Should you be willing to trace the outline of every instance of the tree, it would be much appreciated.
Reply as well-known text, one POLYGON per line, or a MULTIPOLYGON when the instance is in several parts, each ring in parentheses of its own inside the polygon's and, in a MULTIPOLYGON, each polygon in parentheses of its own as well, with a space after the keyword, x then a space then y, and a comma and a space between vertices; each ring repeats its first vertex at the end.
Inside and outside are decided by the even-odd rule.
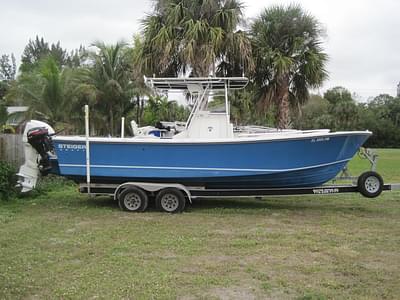
POLYGON ((363 129, 367 129, 373 132, 373 134, 367 142, 367 147, 387 147, 400 148, 400 98, 395 98, 387 94, 383 94, 376 97, 369 103, 361 107, 360 127, 363 129))
POLYGON ((157 95, 158 96, 151 96, 148 100, 144 109, 144 113, 143 120, 147 125, 155 125, 159 121, 186 121, 189 115, 190 111, 186 108, 175 101, 170 101, 165 97, 157 95))
POLYGON ((343 87, 337 86, 339 87, 335 87, 328 90, 324 93, 324 99, 326 99, 330 104, 334 106, 339 103, 344 102, 354 102, 354 100, 352 96, 350 91, 343 87))
POLYGON ((188 71, 194 76, 208 76, 211 71, 214 75, 217 70, 226 75, 242 75, 244 68, 251 65, 251 46, 246 34, 237 28, 242 18, 243 5, 236 0, 158 0, 154 2, 154 11, 143 20, 143 39, 141 43, 140 56, 141 68, 144 74, 153 74, 165 76, 177 76, 188 71))
MULTIPOLYGON (((235 90, 230 96, 230 114, 232 121, 235 125, 245 125, 253 122, 257 122, 256 117, 260 117, 255 108, 252 101, 254 97, 252 89, 244 89, 242 90, 235 90)), ((222 99, 223 103, 226 99, 222 99)))
POLYGON ((286 6, 273 6, 264 10, 252 24, 251 31, 255 69, 252 77, 258 90, 258 98, 266 110, 272 102, 277 106, 277 128, 287 128, 290 124, 290 104, 297 108, 309 98, 309 89, 320 87, 327 76, 325 66, 328 56, 322 51, 321 40, 323 33, 321 26, 315 18, 306 12, 298 5, 290 5, 286 6))
POLYGON ((334 105, 330 104, 329 108, 329 112, 332 117, 332 120, 330 128, 333 130, 351 130, 355 129, 359 127, 359 123, 360 117, 358 106, 355 101, 343 101, 334 105))
POLYGON ((356 129, 359 125, 360 116, 358 107, 350 92, 346 89, 342 87, 334 87, 334 88, 327 90, 324 95, 324 99, 329 102, 328 111, 331 116, 331 121, 330 128, 333 130, 351 130, 356 129))
POLYGON ((57 64, 59 68, 66 66, 71 67, 77 67, 81 65, 86 59, 88 55, 86 49, 82 46, 78 49, 72 51, 68 54, 67 50, 61 47, 60 41, 50 44, 43 39, 36 36, 35 40, 29 40, 28 44, 26 45, 21 58, 20 72, 27 72, 31 71, 38 66, 39 62, 44 58, 51 56, 57 64))
POLYGON ((89 54, 86 48, 81 45, 79 48, 71 51, 66 60, 66 65, 69 67, 73 68, 77 68, 85 65, 87 62, 89 54))
POLYGON ((3 103, 0 102, 0 126, 5 124, 7 120, 8 115, 6 107, 3 103))
POLYGON ((297 118, 295 118, 295 122, 296 128, 303 129, 331 128, 333 120, 332 116, 329 112, 329 107, 330 103, 322 97, 318 95, 310 95, 310 99, 301 107, 301 113, 297 115, 297 118))
POLYGON ((1 102, 4 100, 5 96, 10 88, 10 87, 15 79, 16 73, 16 63, 15 58, 13 54, 10 55, 12 56, 6 55, 2 55, 0 58, 0 105, 6 106, 5 105, 5 104, 1 102))
POLYGON ((144 109, 144 97, 150 95, 151 93, 150 89, 145 85, 143 75, 141 71, 141 60, 142 40, 140 35, 135 35, 133 39, 133 46, 130 50, 130 59, 132 63, 132 70, 131 74, 133 94, 135 98, 136 102, 136 112, 133 114, 136 120, 136 123, 140 126, 144 109))
POLYGON ((37 35, 34 41, 30 39, 27 45, 25 46, 21 59, 20 71, 22 72, 26 72, 30 71, 36 66, 39 61, 48 55, 50 50, 49 49, 48 43, 44 41, 44 38, 39 38, 37 35))
POLYGON ((11 98, 22 100, 25 105, 29 106, 29 117, 43 120, 51 124, 57 129, 65 129, 70 132, 73 130, 73 122, 74 115, 79 112, 74 108, 75 91, 77 83, 75 80, 75 70, 68 68, 60 69, 53 57, 47 57, 38 61, 37 67, 29 72, 22 73, 17 80, 16 84, 12 86, 8 95, 11 98))
POLYGON ((0 58, 0 81, 10 81, 15 80, 16 72, 16 61, 13 53, 11 56, 3 54, 0 58))
POLYGON ((81 95, 85 97, 90 101, 94 102, 94 109, 97 113, 92 117, 97 118, 96 126, 101 133, 115 135, 121 118, 134 106, 133 101, 133 86, 131 78, 132 66, 131 64, 129 50, 125 43, 119 42, 114 45, 107 45, 101 42, 96 42, 94 45, 96 50, 89 53, 90 66, 87 70, 86 77, 80 86, 81 95))

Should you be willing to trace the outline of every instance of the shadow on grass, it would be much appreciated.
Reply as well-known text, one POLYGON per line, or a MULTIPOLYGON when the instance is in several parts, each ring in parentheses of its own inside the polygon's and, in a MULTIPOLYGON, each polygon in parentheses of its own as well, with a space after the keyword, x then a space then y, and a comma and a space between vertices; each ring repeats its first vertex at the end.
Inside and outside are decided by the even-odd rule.
MULTIPOLYGON (((376 213, 376 211, 360 203, 358 200, 350 199, 346 203, 341 199, 328 198, 323 199, 319 198, 312 199, 312 197, 302 197, 278 198, 263 198, 259 199, 251 198, 237 198, 219 199, 215 198, 194 199, 192 204, 187 204, 185 211, 188 213, 198 213, 219 214, 221 213, 226 214, 270 214, 276 211, 291 211, 296 212, 315 211, 319 211, 351 213, 376 213)), ((70 202, 68 206, 75 206, 93 209, 109 209, 115 211, 120 210, 118 202, 110 197, 99 196, 97 197, 89 197, 70 202)), ((155 208, 154 199, 150 199, 149 203, 148 212, 158 212, 155 208)))
POLYGON ((338 202, 333 199, 316 199, 300 197, 296 198, 268 198, 256 199, 252 198, 224 199, 197 199, 193 200, 193 204, 189 206, 189 212, 203 211, 224 210, 224 213, 237 213, 239 210, 244 213, 248 212, 253 213, 257 211, 270 213, 274 211, 280 211, 284 210, 291 211, 322 211, 345 212, 362 212, 364 213, 372 211, 367 207, 355 202, 350 199, 348 203, 338 202))
POLYGON ((81 206, 85 206, 89 208, 109 208, 115 210, 119 210, 118 202, 116 201, 111 197, 102 196, 90 197, 88 196, 76 202, 74 202, 81 206))
MULTIPOLYGON (((118 201, 114 200, 112 197, 102 196, 91 197, 87 196, 87 197, 81 200, 80 200, 78 205, 83 206, 85 206, 91 208, 109 208, 115 210, 120 210, 120 208, 118 204, 118 201)), ((149 199, 149 204, 148 209, 151 210, 149 211, 154 210, 155 206, 154 203, 154 199, 149 199)))

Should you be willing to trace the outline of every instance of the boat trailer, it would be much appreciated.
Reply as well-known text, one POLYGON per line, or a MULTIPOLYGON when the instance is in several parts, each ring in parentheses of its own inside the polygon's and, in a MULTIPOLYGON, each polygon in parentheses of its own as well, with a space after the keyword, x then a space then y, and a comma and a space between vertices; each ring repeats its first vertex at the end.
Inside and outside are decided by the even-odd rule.
POLYGON ((214 198, 253 197, 257 198, 271 196, 313 195, 327 195, 347 193, 359 193, 368 198, 374 198, 380 195, 382 191, 387 191, 400 190, 400 184, 384 184, 381 177, 377 172, 369 171, 362 174, 358 179, 357 185, 353 184, 341 185, 327 185, 315 187, 289 188, 249 189, 209 189, 202 187, 191 187, 180 184, 168 183, 128 182, 121 184, 108 184, 90 183, 90 193, 87 183, 80 184, 79 188, 79 192, 89 194, 95 196, 111 196, 118 202, 121 209, 126 211, 137 212, 142 212, 146 210, 149 202, 149 198, 155 199, 156 209, 171 213, 183 212, 187 202, 192 202, 192 199, 201 198, 214 198))

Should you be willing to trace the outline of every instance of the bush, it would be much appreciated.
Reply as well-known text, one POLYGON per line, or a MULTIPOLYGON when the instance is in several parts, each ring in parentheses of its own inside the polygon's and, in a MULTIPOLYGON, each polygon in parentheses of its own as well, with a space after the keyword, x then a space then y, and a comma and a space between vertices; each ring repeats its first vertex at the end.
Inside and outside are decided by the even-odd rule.
POLYGON ((39 177, 37 183, 36 187, 31 191, 26 193, 20 194, 19 195, 20 198, 28 199, 35 199, 35 198, 40 196, 45 195, 50 192, 58 190, 62 190, 66 187, 71 186, 76 186, 76 184, 72 181, 67 179, 67 178, 56 175, 50 174, 49 175, 42 177, 44 176, 39 177))
POLYGON ((6 162, 2 161, 0 161, 0 195, 1 199, 3 199, 8 200, 11 196, 15 194, 16 190, 17 177, 15 167, 10 164, 6 162))
POLYGON ((8 125, 4 125, 0 126, 0 133, 13 134, 15 133, 15 129, 12 126, 8 125))

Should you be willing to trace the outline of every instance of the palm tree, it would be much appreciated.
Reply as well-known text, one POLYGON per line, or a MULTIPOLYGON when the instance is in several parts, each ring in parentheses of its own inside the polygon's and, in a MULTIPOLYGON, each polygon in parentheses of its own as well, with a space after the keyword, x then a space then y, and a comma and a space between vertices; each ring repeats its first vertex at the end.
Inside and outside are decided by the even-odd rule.
POLYGON ((315 18, 306 12, 298 5, 293 4, 288 6, 273 6, 264 10, 253 23, 251 29, 252 43, 255 66, 253 77, 258 90, 258 98, 265 110, 271 103, 275 103, 277 107, 277 128, 286 128, 290 126, 290 103, 297 108, 308 99, 310 88, 319 88, 327 77, 325 66, 328 57, 321 48, 321 40, 323 33, 321 26, 315 18))
POLYGON ((17 100, 30 107, 28 113, 30 118, 37 118, 48 122, 53 125, 56 129, 63 129, 69 132, 74 130, 73 120, 77 111, 74 108, 76 82, 75 81, 76 75, 75 70, 68 68, 60 69, 52 56, 49 56, 38 62, 38 67, 29 72, 24 72, 20 75, 7 96, 10 99, 17 100))
POLYGON ((238 0, 155 0, 154 5, 154 11, 143 20, 143 38, 139 56, 143 73, 170 76, 175 76, 190 71, 193 76, 208 76, 211 71, 213 75, 218 71, 230 76, 234 72, 242 75, 244 67, 251 68, 251 44, 246 34, 237 28, 242 19, 242 13, 243 5, 238 0))
POLYGON ((148 86, 144 83, 144 79, 143 75, 141 71, 141 59, 142 41, 140 35, 135 35, 133 39, 133 46, 130 50, 131 60, 132 64, 132 68, 131 77, 133 85, 133 91, 134 97, 136 101, 136 111, 134 114, 136 118, 136 122, 139 126, 141 124, 144 107, 144 98, 149 96, 152 93, 148 86))
POLYGON ((254 121, 254 117, 256 114, 253 103, 253 97, 254 97, 252 89, 246 89, 234 91, 230 97, 230 113, 232 121, 235 125, 243 125, 248 124, 254 121))
POLYGON ((167 97, 158 95, 154 96, 150 96, 147 101, 146 105, 144 109, 144 122, 148 125, 155 125, 159 121, 186 121, 188 116, 189 116, 190 110, 182 105, 179 105, 177 101, 169 101, 167 97))
POLYGON ((86 76, 81 85, 81 94, 87 98, 95 101, 94 110, 98 112, 93 117, 97 120, 95 123, 101 133, 115 135, 121 117, 129 110, 133 108, 133 83, 131 80, 131 59, 129 50, 125 43, 119 42, 114 45, 106 45, 100 41, 93 44, 97 50, 90 52, 89 57, 91 61, 91 65, 87 72, 86 76))

